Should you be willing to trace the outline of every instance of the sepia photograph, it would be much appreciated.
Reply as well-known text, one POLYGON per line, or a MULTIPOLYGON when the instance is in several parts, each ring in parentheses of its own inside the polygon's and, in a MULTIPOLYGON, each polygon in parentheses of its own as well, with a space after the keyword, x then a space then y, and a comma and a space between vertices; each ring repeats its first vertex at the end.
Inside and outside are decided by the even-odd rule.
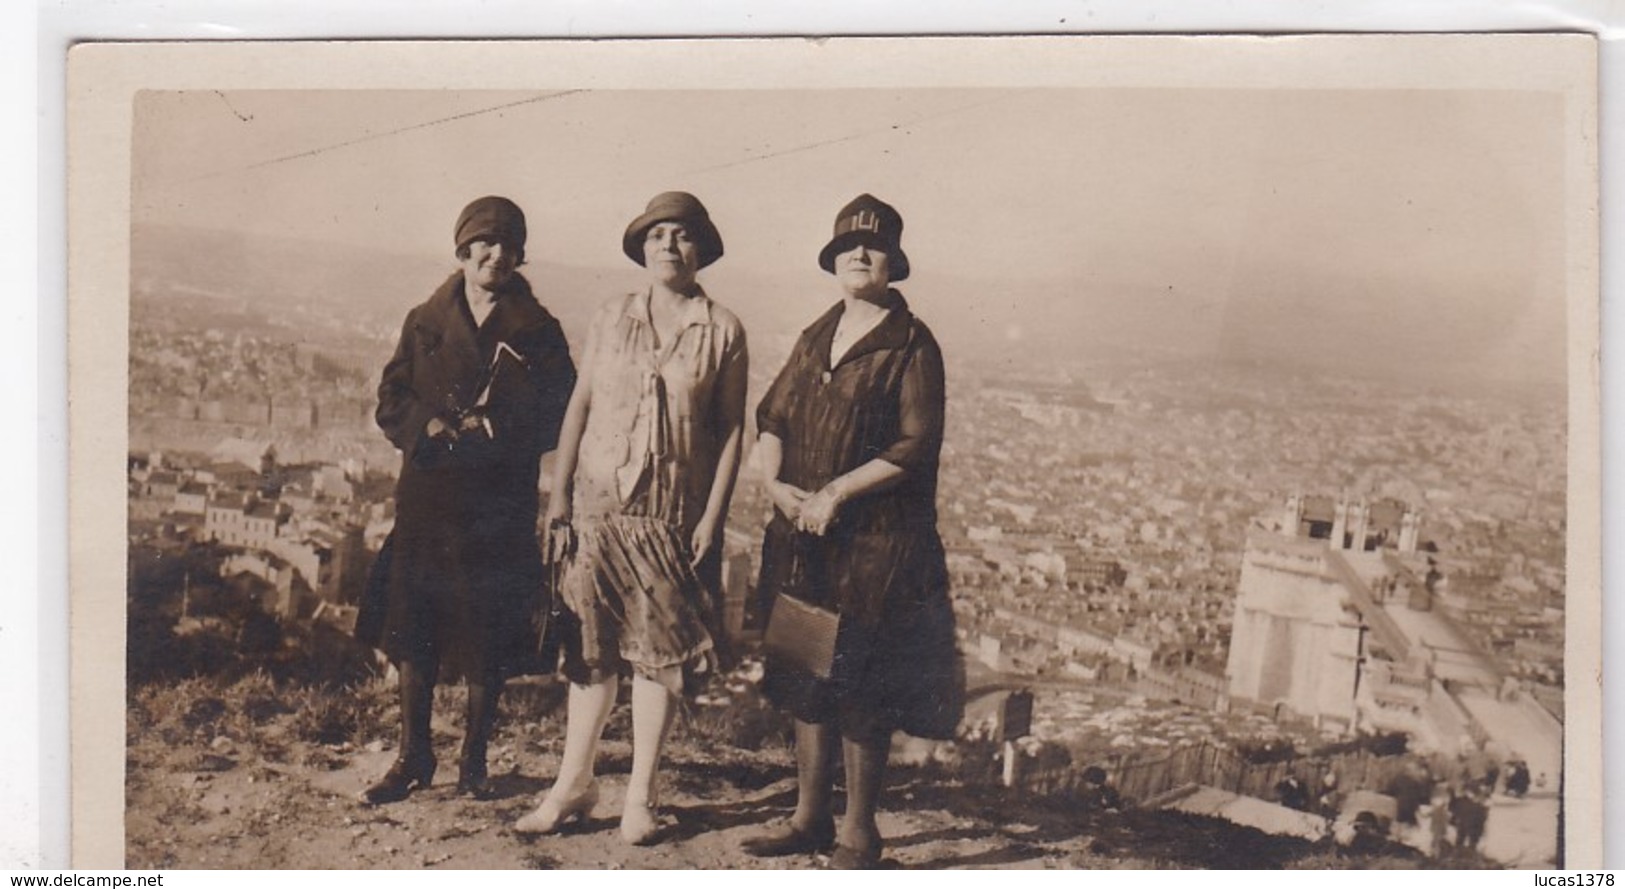
POLYGON ((1595 40, 1581 34, 1396 37, 1010 38, 80 46, 70 57, 69 163, 75 863, 148 869, 1481 869, 1601 864, 1600 540, 1595 40))

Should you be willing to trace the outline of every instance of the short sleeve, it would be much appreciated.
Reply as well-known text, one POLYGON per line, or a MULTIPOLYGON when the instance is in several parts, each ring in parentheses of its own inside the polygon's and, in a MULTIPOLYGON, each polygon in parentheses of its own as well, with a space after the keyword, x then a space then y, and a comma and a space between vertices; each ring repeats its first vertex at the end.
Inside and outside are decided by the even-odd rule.
POLYGON ((784 366, 771 384, 758 405, 756 415, 758 434, 769 434, 786 441, 789 418, 790 400, 794 392, 798 368, 806 348, 805 334, 792 350, 784 366))
POLYGON ((929 332, 917 322, 915 335, 907 356, 899 393, 899 438, 875 456, 912 473, 937 463, 940 454, 945 416, 945 376, 940 348, 929 332))
POLYGON ((718 361, 717 380, 717 405, 720 417, 731 426, 733 421, 743 424, 745 416, 746 393, 748 386, 749 355, 746 333, 743 327, 734 316, 729 315, 721 356, 718 361))
POLYGON ((608 338, 608 328, 622 312, 625 301, 623 296, 605 302, 593 313, 588 323, 579 363, 580 367, 596 369, 601 366, 601 353, 608 338))

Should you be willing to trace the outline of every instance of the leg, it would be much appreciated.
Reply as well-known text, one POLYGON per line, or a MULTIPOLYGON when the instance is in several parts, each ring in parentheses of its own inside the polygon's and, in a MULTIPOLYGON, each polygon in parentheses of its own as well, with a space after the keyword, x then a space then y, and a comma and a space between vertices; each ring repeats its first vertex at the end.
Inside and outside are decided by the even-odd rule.
POLYGON ((597 789, 594 780, 594 763, 598 741, 617 695, 618 679, 613 676, 589 685, 572 683, 568 697, 565 747, 555 783, 537 809, 514 824, 517 831, 529 833, 551 833, 573 817, 587 818, 597 799, 597 789))
POLYGON ((647 843, 655 832, 656 826, 652 811, 658 800, 657 782, 659 762, 664 740, 674 712, 674 696, 665 686, 644 676, 634 676, 632 683, 633 761, 625 798, 621 828, 624 839, 635 844, 647 843))
POLYGON ((555 781, 554 790, 573 794, 584 789, 593 780, 597 746, 617 696, 619 683, 617 677, 613 676, 590 685, 571 684, 567 706, 566 740, 558 775, 555 781))
POLYGON ((491 676, 478 683, 472 681, 467 685, 468 698, 465 723, 465 731, 459 764, 458 792, 483 798, 489 791, 487 780, 487 750, 504 684, 499 676, 491 676))
POLYGON ((792 827, 810 835, 830 832, 827 825, 832 825, 833 775, 833 759, 837 734, 831 725, 808 723, 795 720, 795 734, 798 786, 797 805, 791 819, 792 827))
POLYGON ((429 786, 436 768, 430 731, 433 691, 437 671, 433 663, 421 664, 403 661, 398 666, 402 734, 400 748, 396 761, 382 778, 363 792, 364 802, 375 805, 403 800, 413 790, 429 786))
POLYGON ((878 863, 882 843, 875 816, 884 785, 890 742, 889 733, 861 740, 843 739, 843 746, 847 791, 847 806, 838 834, 839 845, 856 853, 850 866, 872 866, 878 863))
POLYGON ((417 664, 402 662, 399 667, 400 697, 403 727, 401 757, 407 760, 430 763, 429 770, 432 774, 434 757, 430 727, 433 703, 433 694, 438 674, 438 663, 417 664))
POLYGON ((832 819, 834 730, 830 725, 809 723, 795 720, 795 737, 798 792, 796 809, 787 828, 746 840, 743 845, 744 851, 756 857, 774 857, 828 850, 834 844, 834 828, 832 819))

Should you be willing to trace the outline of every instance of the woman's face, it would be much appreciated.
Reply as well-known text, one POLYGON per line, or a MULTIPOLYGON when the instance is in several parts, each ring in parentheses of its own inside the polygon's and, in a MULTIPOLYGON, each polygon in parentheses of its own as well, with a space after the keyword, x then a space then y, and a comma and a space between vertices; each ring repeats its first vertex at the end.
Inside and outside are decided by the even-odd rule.
POLYGON ((698 269, 698 247, 685 226, 681 222, 665 221, 654 224, 645 234, 644 249, 645 265, 657 280, 669 286, 687 285, 693 281, 698 269))
POLYGON ((485 290, 493 290, 505 283, 512 275, 517 265, 519 254, 518 248, 496 241, 489 241, 477 239, 466 245, 467 257, 460 260, 467 281, 485 290))
POLYGON ((835 255, 833 264, 835 273, 842 286, 849 294, 862 297, 875 295, 884 292, 889 282, 889 260, 885 251, 860 243, 845 251, 835 255))

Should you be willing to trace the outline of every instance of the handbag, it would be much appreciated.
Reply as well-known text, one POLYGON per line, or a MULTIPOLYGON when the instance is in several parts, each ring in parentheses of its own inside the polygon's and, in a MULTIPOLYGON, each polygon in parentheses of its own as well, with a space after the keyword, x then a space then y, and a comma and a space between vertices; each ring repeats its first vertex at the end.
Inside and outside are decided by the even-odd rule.
POLYGON ((763 643, 768 653, 789 665, 825 680, 833 676, 840 618, 837 613, 810 604, 781 592, 775 599, 764 634, 763 643))
POLYGON ((532 608, 532 627, 536 635, 539 664, 543 671, 550 672, 557 668, 563 642, 564 624, 570 615, 564 606, 561 588, 564 574, 575 547, 574 531, 568 522, 556 520, 544 533, 541 550, 544 573, 542 587, 537 593, 532 608))
MULTIPOLYGON (((814 605, 781 590, 775 597, 763 635, 763 647, 768 654, 788 665, 824 680, 830 680, 834 673, 837 645, 841 627, 840 615, 833 611, 814 605)), ((804 542, 798 533, 792 546, 790 578, 784 587, 799 590, 805 574, 804 542)))

